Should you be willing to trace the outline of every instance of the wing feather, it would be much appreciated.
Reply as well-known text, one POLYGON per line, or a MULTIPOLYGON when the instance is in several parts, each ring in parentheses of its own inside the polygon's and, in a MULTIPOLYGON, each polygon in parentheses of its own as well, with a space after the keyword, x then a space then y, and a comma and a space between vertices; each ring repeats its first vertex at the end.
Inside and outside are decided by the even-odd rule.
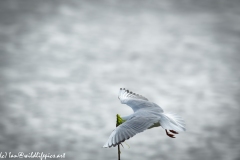
POLYGON ((132 92, 124 88, 120 88, 119 94, 118 97, 123 105, 124 104, 125 104, 131 107, 135 113, 138 109, 143 108, 156 106, 155 104, 149 101, 148 100, 148 99, 143 96, 132 92))
POLYGON ((159 121, 160 120, 156 117, 133 117, 117 127, 111 134, 109 138, 103 147, 110 147, 114 146, 114 147, 119 144, 130 138, 139 133, 142 132, 147 129, 155 123, 159 121))

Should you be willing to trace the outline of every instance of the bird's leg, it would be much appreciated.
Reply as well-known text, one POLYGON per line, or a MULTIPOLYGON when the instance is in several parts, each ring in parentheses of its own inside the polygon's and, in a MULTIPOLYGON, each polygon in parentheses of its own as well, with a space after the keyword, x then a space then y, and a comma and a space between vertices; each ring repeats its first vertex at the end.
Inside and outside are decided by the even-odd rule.
POLYGON ((177 134, 179 133, 173 130, 168 130, 171 132, 175 134, 177 134))
POLYGON ((169 132, 165 129, 167 135, 172 138, 175 138, 173 134, 167 133, 169 132))

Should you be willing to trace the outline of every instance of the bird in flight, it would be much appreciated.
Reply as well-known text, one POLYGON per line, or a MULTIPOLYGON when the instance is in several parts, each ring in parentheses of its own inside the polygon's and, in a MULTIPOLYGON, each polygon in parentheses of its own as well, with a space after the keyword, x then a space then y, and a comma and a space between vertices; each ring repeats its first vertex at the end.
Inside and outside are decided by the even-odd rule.
POLYGON ((184 120, 179 116, 175 114, 169 113, 165 113, 161 107, 156 104, 152 102, 148 101, 148 99, 138 94, 132 92, 124 88, 120 88, 118 98, 122 104, 125 104, 129 106, 133 109, 134 113, 128 116, 119 117, 119 115, 116 116, 120 119, 121 124, 114 129, 111 134, 107 141, 103 147, 106 148, 114 147, 118 145, 137 134, 151 128, 161 126, 166 131, 166 135, 172 138, 175 138, 175 134, 182 131, 186 131, 185 124, 184 120))

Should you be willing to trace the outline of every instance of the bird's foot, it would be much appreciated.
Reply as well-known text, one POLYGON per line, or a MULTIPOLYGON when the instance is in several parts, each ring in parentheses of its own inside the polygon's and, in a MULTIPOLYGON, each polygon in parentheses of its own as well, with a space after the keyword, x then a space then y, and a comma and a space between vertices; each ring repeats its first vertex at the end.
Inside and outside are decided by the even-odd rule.
MULTIPOLYGON (((167 133, 169 132, 165 129, 167 135, 172 138, 175 138, 173 134, 167 133)), ((170 132, 177 134, 178 134, 176 131, 170 130, 170 132)))
POLYGON ((175 134, 177 134, 179 133, 173 130, 168 130, 171 132, 175 134))

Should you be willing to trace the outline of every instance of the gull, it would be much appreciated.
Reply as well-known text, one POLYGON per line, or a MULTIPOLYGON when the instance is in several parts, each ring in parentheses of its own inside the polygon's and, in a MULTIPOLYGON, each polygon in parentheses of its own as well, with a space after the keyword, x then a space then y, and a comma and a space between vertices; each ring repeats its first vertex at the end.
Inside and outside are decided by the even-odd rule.
POLYGON ((118 117, 122 120, 121 124, 114 129, 110 135, 107 141, 103 147, 106 148, 114 147, 120 144, 126 140, 134 136, 139 133, 152 128, 161 126, 166 131, 166 135, 172 138, 176 138, 174 134, 177 134, 182 131, 186 131, 185 124, 184 120, 179 116, 175 114, 171 113, 165 113, 161 107, 156 104, 152 102, 148 101, 148 99, 141 95, 132 92, 124 88, 120 88, 118 98, 122 104, 125 104, 132 108, 134 113, 128 116, 118 117))

